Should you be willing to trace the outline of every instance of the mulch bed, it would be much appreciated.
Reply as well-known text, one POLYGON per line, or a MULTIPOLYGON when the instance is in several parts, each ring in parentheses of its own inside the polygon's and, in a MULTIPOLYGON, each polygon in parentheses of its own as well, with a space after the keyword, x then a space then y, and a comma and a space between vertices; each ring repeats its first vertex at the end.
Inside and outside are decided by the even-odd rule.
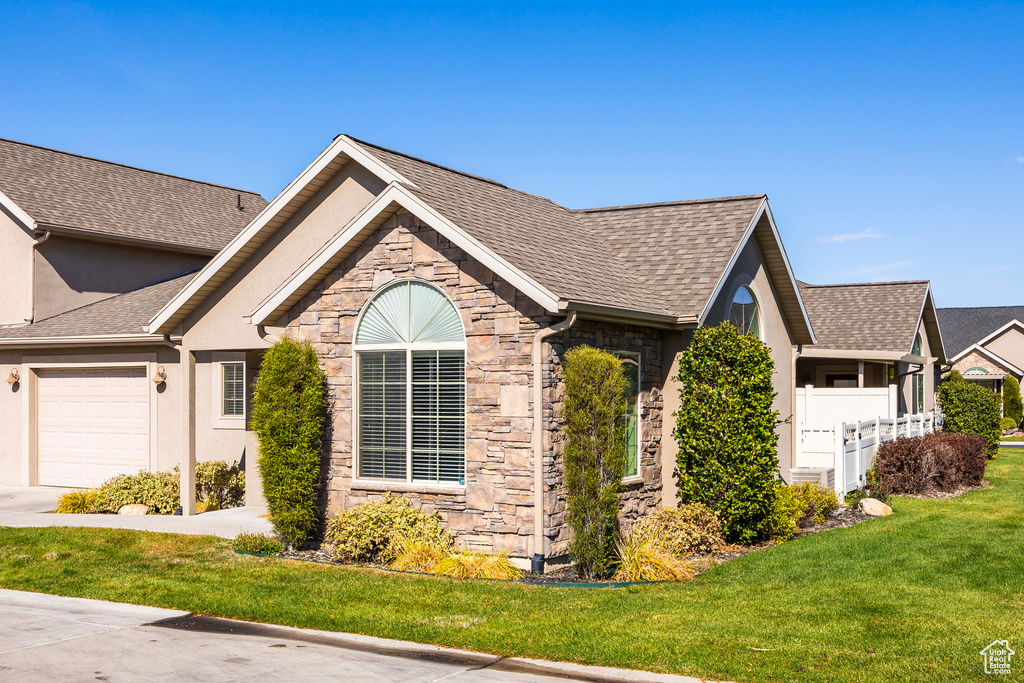
POLYGON ((982 480, 981 484, 976 486, 963 486, 951 491, 930 491, 917 494, 898 494, 902 497, 925 499, 947 499, 959 497, 968 492, 979 490, 990 487, 991 483, 987 480, 982 480))
MULTIPOLYGON (((595 580, 580 576, 573 566, 567 566, 539 575, 526 573, 517 581, 529 585, 559 585, 602 586, 629 585, 608 580, 595 580)), ((698 575, 726 562, 753 552, 773 547, 778 544, 775 540, 747 546, 737 545, 726 545, 721 552, 714 556, 695 556, 698 575)), ((286 551, 274 557, 329 564, 387 570, 388 568, 378 564, 338 562, 334 559, 330 546, 326 545, 286 551)), ((843 507, 833 513, 823 523, 809 526, 798 531, 797 538, 831 529, 849 527, 871 518, 856 507, 843 507)), ((948 498, 988 485, 987 481, 980 487, 966 488, 954 493, 924 494, 916 497, 948 498)))

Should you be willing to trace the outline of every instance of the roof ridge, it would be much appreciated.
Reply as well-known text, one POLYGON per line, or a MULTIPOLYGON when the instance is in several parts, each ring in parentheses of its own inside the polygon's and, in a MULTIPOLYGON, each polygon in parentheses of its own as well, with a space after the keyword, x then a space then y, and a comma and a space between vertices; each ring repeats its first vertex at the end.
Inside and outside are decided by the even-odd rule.
POLYGON ((1024 303, 1019 305, 998 305, 988 306, 966 307, 943 307, 935 309, 937 310, 972 310, 993 309, 1000 308, 1004 309, 1013 308, 1017 308, 1024 309, 1024 303))
POLYGON ((588 213, 610 211, 627 210, 667 206, 722 203, 736 201, 741 201, 766 198, 767 194, 756 194, 752 195, 733 196, 698 199, 647 203, 578 209, 567 209, 574 213, 588 213))
POLYGON ((206 181, 140 167, 76 153, 65 151, 25 142, 0 137, 0 142, 11 143, 63 155, 120 167, 128 169, 200 184, 263 197, 258 192, 206 181))
POLYGON ((101 303, 162 284, 196 273, 199 268, 181 273, 128 291, 116 293, 108 297, 101 299, 37 320, 27 325, 17 327, 30 327, 35 324, 51 320, 70 313, 101 303))
POLYGON ((908 284, 930 284, 930 280, 907 280, 903 281, 893 281, 871 282, 849 283, 827 284, 817 285, 799 281, 799 284, 808 287, 818 288, 841 287, 881 286, 886 286, 908 284))
POLYGON ((447 166, 403 152, 372 143, 361 139, 351 135, 345 134, 350 139, 360 144, 382 151, 390 153, 415 161, 429 165, 440 169, 476 180, 507 189, 513 189, 498 181, 482 176, 463 171, 447 166))

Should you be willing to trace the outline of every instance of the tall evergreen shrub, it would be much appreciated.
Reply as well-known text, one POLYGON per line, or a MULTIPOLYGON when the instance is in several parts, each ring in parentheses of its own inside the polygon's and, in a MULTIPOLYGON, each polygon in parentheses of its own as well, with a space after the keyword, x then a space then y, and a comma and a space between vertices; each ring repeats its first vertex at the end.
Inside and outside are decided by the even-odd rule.
POLYGON ((614 558, 618 496, 625 467, 625 418, 628 384, 619 359, 609 353, 585 345, 567 350, 564 361, 565 398, 563 410, 565 441, 564 459, 567 494, 567 522, 572 533, 569 543, 569 553, 581 575, 590 577, 606 575, 614 558))
POLYGON ((1007 376, 1004 381, 1003 388, 1003 411, 1004 417, 1012 419, 1017 427, 1021 422, 1024 417, 1024 405, 1022 401, 1019 384, 1016 379, 1011 376, 1007 376))
POLYGON ((939 385, 938 394, 943 416, 943 431, 949 433, 976 434, 985 438, 989 442, 988 457, 994 457, 998 450, 998 445, 1001 434, 1000 425, 1000 397, 994 392, 977 384, 951 374, 939 385))
POLYGON ((702 326, 696 330, 693 341, 682 355, 679 374, 681 402, 676 418, 675 436, 680 446, 677 457, 681 503, 702 503, 716 512, 722 521, 724 537, 731 542, 749 543, 767 537, 771 531, 778 463, 776 454, 779 413, 771 407, 776 394, 772 382, 774 367, 768 347, 754 336, 742 334, 728 320, 717 327, 702 326))
POLYGON ((252 410, 251 424, 259 439, 259 463, 264 492, 275 530, 289 544, 297 546, 310 537, 316 526, 319 514, 316 500, 326 407, 325 378, 314 350, 307 340, 299 343, 285 336, 265 352, 255 387, 252 410))

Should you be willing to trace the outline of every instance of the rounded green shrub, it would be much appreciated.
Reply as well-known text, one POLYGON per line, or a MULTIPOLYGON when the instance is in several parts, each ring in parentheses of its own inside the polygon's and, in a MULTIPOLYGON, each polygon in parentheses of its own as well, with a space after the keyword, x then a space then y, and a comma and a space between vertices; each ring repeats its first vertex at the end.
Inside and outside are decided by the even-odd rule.
POLYGON ((1017 428, 1018 422, 1013 419, 1008 417, 1005 417, 1000 420, 1000 430, 1011 430, 1017 428))
POLYGON ((633 527, 631 532, 636 542, 652 542, 662 547, 671 553, 678 556, 693 554, 712 554, 718 552, 724 543, 722 535, 721 523, 715 512, 701 504, 690 504, 677 507, 665 507, 643 517, 633 527))
POLYGON ((232 545, 233 549, 240 552, 261 555, 274 555, 279 554, 285 551, 285 545, 272 536, 264 533, 250 532, 242 532, 234 538, 232 545))
POLYGON ((100 487, 95 506, 98 512, 109 512, 116 513, 123 505, 136 504, 148 505, 152 514, 172 514, 180 505, 180 489, 179 476, 173 472, 161 472, 153 473, 144 471, 134 475, 119 475, 107 481, 100 487))
POLYGON ((997 452, 1000 436, 1000 397, 992 391, 977 384, 951 375, 939 385, 938 394, 943 416, 943 432, 950 433, 975 434, 987 439, 989 445, 988 452, 989 457, 994 457, 997 452))
POLYGON ((1004 420, 1009 420, 1014 424, 1004 429, 1009 429, 1016 428, 1024 418, 1024 404, 1022 400, 1019 384, 1016 379, 1011 376, 1007 376, 1004 381, 1003 386, 1003 410, 1004 420))
POLYGON ((768 536, 772 529, 772 515, 778 469, 776 428, 782 422, 772 406, 776 394, 772 382, 774 367, 768 347, 754 336, 742 334, 727 320, 717 327, 700 327, 695 331, 693 340, 682 355, 679 374, 681 402, 676 418, 675 436, 679 445, 677 458, 681 503, 702 503, 715 511, 722 522, 723 534, 731 542, 750 543, 768 536))
POLYGON ((628 384, 620 360, 612 354, 585 345, 568 349, 563 360, 565 394, 562 415, 565 438, 564 461, 567 513, 567 523, 571 531, 568 550, 578 572, 585 577, 603 576, 608 574, 615 557, 616 525, 619 493, 626 460, 626 413, 628 384))
POLYGON ((328 523, 325 536, 327 541, 333 546, 335 559, 344 562, 369 562, 388 565, 400 554, 402 542, 407 543, 413 540, 429 541, 432 546, 443 545, 451 549, 454 541, 450 533, 442 527, 440 516, 436 514, 427 514, 414 508, 407 499, 386 494, 382 498, 354 506, 341 512, 328 523))
POLYGON ((259 440, 259 463, 264 492, 275 530, 287 544, 298 546, 312 535, 320 517, 317 499, 326 405, 325 379, 314 350, 308 341, 299 343, 285 336, 264 353, 255 386, 250 423, 259 440))

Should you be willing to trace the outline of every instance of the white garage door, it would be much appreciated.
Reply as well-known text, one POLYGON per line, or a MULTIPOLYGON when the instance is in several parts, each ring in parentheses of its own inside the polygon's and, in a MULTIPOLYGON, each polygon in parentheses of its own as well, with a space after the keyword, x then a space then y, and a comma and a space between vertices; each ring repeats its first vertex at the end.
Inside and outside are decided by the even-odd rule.
POLYGON ((38 379, 38 446, 39 484, 44 485, 79 487, 94 487, 117 474, 126 473, 132 474, 149 469, 149 385, 145 368, 109 369, 40 369, 38 379))

